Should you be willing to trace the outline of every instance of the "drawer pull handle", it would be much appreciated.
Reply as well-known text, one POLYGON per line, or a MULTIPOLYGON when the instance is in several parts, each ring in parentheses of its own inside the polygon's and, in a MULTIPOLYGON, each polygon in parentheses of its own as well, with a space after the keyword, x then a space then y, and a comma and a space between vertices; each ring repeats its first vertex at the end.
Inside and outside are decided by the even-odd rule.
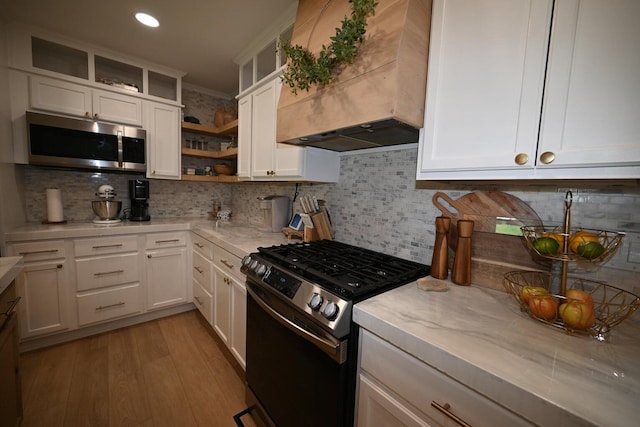
POLYGON ((201 300, 198 296, 194 296, 194 298, 197 302, 198 304, 202 306, 203 304, 201 300))
POLYGON ((115 271, 102 272, 94 273, 94 276, 100 276, 114 274, 119 274, 124 273, 124 270, 113 270, 115 271))
POLYGON ((115 307, 121 306, 125 305, 125 302, 119 302, 114 304, 103 306, 98 306, 96 309, 96 311, 102 310, 115 307))
POLYGON ((25 256, 26 255, 42 254, 49 253, 55 253, 59 251, 58 249, 53 249, 49 250, 31 251, 19 252, 19 255, 25 256))
POLYGON ((92 246, 92 249, 96 249, 111 248, 121 247, 124 245, 122 244, 112 244, 110 245, 102 245, 92 246))
POLYGON ((169 243, 178 242, 181 240, 177 239, 170 239, 166 240, 156 240, 155 242, 156 244, 169 243))
POLYGON ((42 271, 46 271, 50 270, 61 269, 63 268, 63 264, 58 264, 54 266, 44 266, 41 268, 29 268, 29 271, 33 272, 42 271))
POLYGON ((8 302, 8 304, 11 304, 7 311, 4 313, 3 314, 7 317, 9 317, 11 314, 13 310, 20 300, 22 298, 18 296, 15 300, 8 302))
POLYGON ((202 274, 203 272, 203 270, 196 266, 194 266, 194 268, 198 273, 202 274))
POLYGON ((443 406, 434 401, 432 401, 430 405, 455 422, 459 425, 463 427, 473 427, 454 414, 449 411, 450 407, 451 407, 449 403, 445 403, 443 406))
POLYGON ((229 262, 223 259, 221 259, 221 263, 223 264, 230 269, 233 269, 234 267, 234 265, 229 263, 229 262))
POLYGON ((204 245, 201 244, 197 242, 194 242, 195 245, 200 248, 204 248, 204 245))

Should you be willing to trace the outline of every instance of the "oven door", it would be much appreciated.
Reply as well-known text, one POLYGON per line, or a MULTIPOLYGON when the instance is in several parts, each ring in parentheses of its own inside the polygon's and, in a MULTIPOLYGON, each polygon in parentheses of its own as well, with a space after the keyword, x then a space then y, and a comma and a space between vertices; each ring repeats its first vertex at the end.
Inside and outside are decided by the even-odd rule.
POLYGON ((256 420, 272 426, 282 427, 347 426, 353 410, 347 407, 353 401, 349 397, 354 391, 350 385, 346 352, 347 340, 339 341, 306 322, 305 318, 283 300, 248 280, 247 285, 247 325, 246 362, 247 402, 252 409, 256 420))

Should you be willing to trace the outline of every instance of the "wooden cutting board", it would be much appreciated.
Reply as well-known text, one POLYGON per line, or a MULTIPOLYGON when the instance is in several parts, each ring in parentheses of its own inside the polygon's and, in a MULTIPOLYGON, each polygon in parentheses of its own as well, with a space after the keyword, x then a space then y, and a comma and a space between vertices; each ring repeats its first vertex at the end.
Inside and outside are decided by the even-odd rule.
POLYGON ((502 284, 504 273, 515 270, 533 270, 548 271, 550 264, 548 260, 532 254, 527 248, 520 231, 520 226, 542 226, 543 224, 537 213, 527 203, 512 195, 498 191, 480 191, 467 194, 455 200, 442 192, 436 192, 431 199, 443 215, 452 219, 448 237, 449 253, 449 265, 452 266, 457 240, 456 224, 459 219, 474 220, 474 232, 472 238, 472 283, 474 284, 504 291, 502 284))

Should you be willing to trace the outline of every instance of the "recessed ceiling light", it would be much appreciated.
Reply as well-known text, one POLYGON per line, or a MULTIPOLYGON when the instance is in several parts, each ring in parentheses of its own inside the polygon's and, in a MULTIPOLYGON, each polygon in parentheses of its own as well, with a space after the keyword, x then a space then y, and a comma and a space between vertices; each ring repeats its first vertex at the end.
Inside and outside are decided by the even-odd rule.
POLYGON ((157 19, 152 16, 145 13, 136 13, 135 17, 138 21, 147 26, 152 27, 157 27, 159 26, 159 22, 157 19))

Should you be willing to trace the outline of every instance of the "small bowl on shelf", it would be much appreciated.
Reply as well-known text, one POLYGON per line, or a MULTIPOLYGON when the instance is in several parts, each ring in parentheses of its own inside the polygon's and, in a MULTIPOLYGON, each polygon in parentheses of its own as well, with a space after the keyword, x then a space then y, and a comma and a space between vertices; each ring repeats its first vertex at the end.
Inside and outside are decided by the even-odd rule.
POLYGON ((232 175, 235 173, 235 169, 230 165, 222 163, 223 164, 217 164, 213 165, 214 170, 217 175, 232 175))
POLYGON ((568 301, 565 296, 552 293, 554 277, 548 273, 536 271, 513 271, 505 274, 503 284, 508 293, 512 295, 520 307, 521 311, 526 313, 529 317, 546 324, 563 330, 569 334, 574 334, 592 336, 599 340, 603 341, 611 329, 627 319, 640 305, 640 297, 634 294, 602 282, 574 277, 568 277, 567 289, 577 289, 588 292, 592 297, 595 316, 595 324, 591 327, 584 329, 573 328, 565 324, 559 316, 549 320, 543 319, 534 315, 531 311, 528 303, 524 301, 522 290, 526 287, 535 287, 544 288, 556 301, 560 305, 568 301))
POLYGON ((562 261, 587 263, 602 264, 613 256, 620 245, 625 235, 621 232, 582 228, 575 229, 566 234, 561 226, 552 227, 544 226, 523 226, 521 229, 528 249, 533 253, 548 259, 562 261), (540 245, 541 238, 550 238, 558 243, 557 248, 553 245, 540 245), (568 252, 563 252, 563 241, 569 238, 569 248, 568 252))

